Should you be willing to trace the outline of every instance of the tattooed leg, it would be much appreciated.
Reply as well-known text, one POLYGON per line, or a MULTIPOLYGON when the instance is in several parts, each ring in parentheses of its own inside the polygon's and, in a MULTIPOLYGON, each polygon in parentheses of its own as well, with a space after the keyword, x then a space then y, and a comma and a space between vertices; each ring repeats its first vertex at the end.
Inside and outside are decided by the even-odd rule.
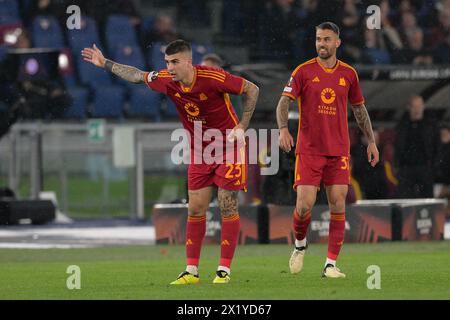
POLYGON ((222 217, 228 217, 238 212, 238 190, 228 190, 220 189, 219 187, 218 194, 218 200, 221 213, 222 217))

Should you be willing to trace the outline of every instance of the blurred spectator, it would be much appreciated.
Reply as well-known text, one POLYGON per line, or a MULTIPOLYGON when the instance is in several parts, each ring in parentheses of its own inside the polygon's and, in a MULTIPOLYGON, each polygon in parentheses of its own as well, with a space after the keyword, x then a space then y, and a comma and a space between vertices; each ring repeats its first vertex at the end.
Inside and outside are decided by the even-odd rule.
POLYGON ((434 53, 434 60, 436 63, 449 64, 450 64, 450 31, 448 31, 445 40, 445 42, 441 43, 436 49, 434 53))
POLYGON ((440 131, 440 143, 436 160, 435 166, 436 178, 435 182, 441 184, 442 186, 438 196, 440 198, 444 198, 448 199, 449 203, 449 210, 450 208, 450 125, 442 125, 440 131))
POLYGON ((417 65, 431 65, 433 62, 433 54, 430 48, 425 47, 424 42, 424 36, 423 32, 420 28, 417 28, 407 31, 407 47, 397 53, 395 60, 396 62, 417 65))
POLYGON ((372 29, 365 29, 365 39, 364 48, 361 59, 361 62, 365 63, 374 64, 386 64, 390 63, 390 57, 389 53, 386 49, 386 47, 382 32, 380 30, 372 29))
POLYGON ((144 47, 147 47, 157 42, 162 42, 160 43, 166 44, 182 37, 176 30, 173 21, 171 17, 167 15, 159 15, 156 19, 153 28, 147 32, 147 33, 144 37, 144 47))
POLYGON ((433 197, 433 167, 436 155, 438 138, 433 120, 424 115, 425 106, 423 98, 417 95, 413 95, 409 100, 408 111, 397 125, 396 130, 395 153, 396 162, 398 169, 399 188, 398 190, 400 198, 426 198, 433 197))
POLYGON ((415 14, 411 11, 405 11, 401 13, 400 18, 401 23, 400 28, 400 34, 402 41, 404 45, 408 45, 408 41, 410 33, 419 28, 415 14))
POLYGON ((382 0, 380 3, 381 27, 381 31, 383 35, 383 39, 385 40, 386 49, 392 54, 404 48, 403 46, 400 35, 394 25, 392 21, 391 10, 390 5, 388 0, 382 0))
POLYGON ((359 134, 359 141, 351 147, 352 170, 352 174, 355 180, 359 183, 364 199, 386 199, 390 197, 389 186, 391 184, 397 184, 398 182, 391 172, 391 163, 386 158, 384 152, 384 145, 380 144, 379 131, 374 128, 374 137, 380 153, 380 163, 373 167, 368 163, 367 154, 367 138, 363 135, 359 134))
POLYGON ((361 15, 360 0, 344 0, 343 6, 338 10, 336 18, 341 29, 340 37, 342 40, 342 49, 341 56, 343 60, 351 62, 359 61, 362 55, 363 38, 361 35, 361 30, 360 26, 361 20, 361 15))
POLYGON ((223 68, 224 64, 224 62, 220 56, 216 54, 212 53, 214 54, 207 54, 203 56, 201 64, 202 65, 218 68, 223 68))
POLYGON ((437 6, 438 10, 438 22, 436 26, 432 30, 430 38, 432 43, 430 44, 433 48, 437 47, 441 43, 445 41, 445 37, 450 31, 450 1, 442 2, 439 2, 440 6, 437 6))
POLYGON ((66 6, 67 8, 66 0, 36 0, 31 2, 25 15, 25 22, 27 25, 31 25, 32 21, 36 16, 43 15, 48 15, 56 17, 62 25, 66 15, 66 6))
POLYGON ((296 35, 299 25, 297 16, 293 6, 295 1, 291 0, 272 0, 266 2, 260 21, 260 44, 264 57, 274 60, 293 62, 294 56, 293 47, 296 40, 296 35))
MULTIPOLYGON (((201 64, 206 66, 218 68, 224 68, 224 62, 221 57, 216 54, 212 53, 213 54, 207 54, 203 56, 201 64)), ((243 109, 243 104, 242 97, 237 95, 230 95, 230 99, 232 104, 239 119, 241 118, 243 109)))
MULTIPOLYGON (((115 14, 126 15, 130 17, 133 25, 136 26, 141 23, 141 19, 138 8, 138 1, 134 0, 113 0, 115 1, 107 0, 66 0, 66 8, 70 5, 78 5, 81 9, 82 13, 94 18, 98 24, 100 30, 103 30, 104 25, 109 15, 115 14)), ((66 15, 64 7, 63 14, 66 15)))

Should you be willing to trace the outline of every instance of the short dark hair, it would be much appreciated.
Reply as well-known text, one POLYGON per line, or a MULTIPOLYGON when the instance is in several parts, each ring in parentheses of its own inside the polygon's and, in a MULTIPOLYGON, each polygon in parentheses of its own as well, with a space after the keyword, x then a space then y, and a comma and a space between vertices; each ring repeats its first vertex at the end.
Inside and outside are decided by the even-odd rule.
POLYGON ((214 53, 209 53, 211 54, 207 54, 202 57, 202 61, 210 61, 217 65, 221 67, 223 66, 224 62, 220 56, 214 53))
POLYGON ((328 21, 322 23, 317 26, 316 25, 316 30, 320 29, 321 30, 331 30, 335 33, 336 33, 339 38, 340 33, 340 29, 339 28, 335 23, 328 21))
POLYGON ((192 52, 192 49, 190 43, 184 40, 180 39, 172 41, 168 44, 165 50, 165 54, 168 55, 172 55, 177 53, 186 52, 192 52))

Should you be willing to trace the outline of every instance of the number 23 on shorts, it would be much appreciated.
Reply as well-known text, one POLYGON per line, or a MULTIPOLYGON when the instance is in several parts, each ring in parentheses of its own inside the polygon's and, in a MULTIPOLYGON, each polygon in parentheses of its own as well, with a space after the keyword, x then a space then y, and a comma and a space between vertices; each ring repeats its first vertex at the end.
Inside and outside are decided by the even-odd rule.
POLYGON ((229 179, 233 179, 241 177, 242 173, 242 165, 240 164, 226 164, 226 166, 228 169, 225 175, 225 178, 229 179), (238 171, 234 173, 232 172, 236 170, 238 171))

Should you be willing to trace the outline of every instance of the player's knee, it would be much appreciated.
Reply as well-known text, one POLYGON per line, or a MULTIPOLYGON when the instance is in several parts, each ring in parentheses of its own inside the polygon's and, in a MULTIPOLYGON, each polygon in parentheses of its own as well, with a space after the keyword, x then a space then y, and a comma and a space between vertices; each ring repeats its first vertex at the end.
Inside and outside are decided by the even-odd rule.
POLYGON ((190 205, 188 209, 188 214, 191 216, 202 216, 206 214, 207 209, 208 208, 202 205, 190 205))
POLYGON ((331 199, 329 202, 330 210, 333 212, 344 212, 345 210, 345 198, 338 198, 334 199, 331 199))
POLYGON ((312 203, 302 202, 297 202, 296 208, 298 213, 301 217, 305 215, 312 210, 313 205, 312 203))

